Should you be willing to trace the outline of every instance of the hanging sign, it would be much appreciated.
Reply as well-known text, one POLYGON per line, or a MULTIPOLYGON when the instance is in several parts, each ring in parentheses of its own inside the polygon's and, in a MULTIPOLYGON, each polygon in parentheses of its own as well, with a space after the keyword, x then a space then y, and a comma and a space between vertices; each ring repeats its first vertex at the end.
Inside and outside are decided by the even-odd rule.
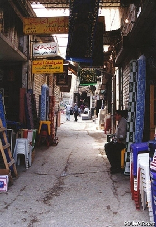
POLYGON ((83 86, 89 85, 93 85, 97 83, 97 79, 96 70, 87 68, 83 68, 85 69, 81 69, 80 72, 80 85, 83 86))
POLYGON ((66 86, 66 88, 69 84, 69 79, 70 77, 68 75, 68 65, 64 65, 63 69, 63 73, 58 73, 56 76, 56 85, 59 86, 66 86))
POLYGON ((67 75, 64 71, 63 73, 58 73, 57 77, 56 78, 56 85, 59 86, 68 86, 68 73, 67 75))
POLYGON ((32 63, 32 72, 33 74, 42 73, 59 73, 63 72, 63 60, 34 60, 32 63))
POLYGON ((23 32, 28 35, 35 34, 68 34, 68 30, 69 18, 67 17, 29 17, 23 19, 23 32))
POLYGON ((51 43, 39 43, 33 44, 33 57, 43 57, 54 56, 58 55, 58 47, 57 43, 53 42, 49 42, 51 43))

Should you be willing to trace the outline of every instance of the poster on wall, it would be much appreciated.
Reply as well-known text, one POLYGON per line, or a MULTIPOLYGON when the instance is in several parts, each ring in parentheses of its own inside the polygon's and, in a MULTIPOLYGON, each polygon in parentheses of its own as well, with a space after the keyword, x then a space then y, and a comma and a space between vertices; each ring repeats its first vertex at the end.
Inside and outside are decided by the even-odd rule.
POLYGON ((37 43, 33 44, 33 57, 47 57, 54 56, 58 55, 58 44, 55 42, 51 42, 49 43, 37 43))
POLYGON ((24 34, 28 35, 41 34, 68 34, 68 28, 69 18, 64 16, 65 17, 32 17, 24 18, 23 21, 23 30, 24 34))
POLYGON ((63 71, 63 60, 36 60, 32 61, 32 72, 33 74, 48 73, 48 74, 51 73, 62 73, 63 71))

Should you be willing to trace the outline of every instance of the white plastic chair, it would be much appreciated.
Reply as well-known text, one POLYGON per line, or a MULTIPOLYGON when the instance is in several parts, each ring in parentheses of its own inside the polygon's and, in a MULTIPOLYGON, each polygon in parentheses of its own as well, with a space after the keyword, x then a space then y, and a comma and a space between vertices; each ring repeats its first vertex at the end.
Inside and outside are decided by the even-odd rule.
POLYGON ((138 165, 138 174, 140 174, 140 183, 139 187, 140 189, 141 201, 143 209, 144 211, 147 206, 148 208, 150 220, 152 223, 154 220, 153 214, 152 201, 152 196, 151 185, 150 178, 149 157, 149 153, 141 153, 143 154, 138 154, 137 167, 138 165))
POLYGON ((16 162, 19 166, 20 164, 20 158, 18 156, 19 154, 23 154, 25 157, 25 161, 26 169, 28 169, 28 166, 31 166, 31 150, 29 146, 29 142, 28 139, 24 138, 18 138, 17 137, 15 146, 14 151, 14 156, 15 164, 16 162))

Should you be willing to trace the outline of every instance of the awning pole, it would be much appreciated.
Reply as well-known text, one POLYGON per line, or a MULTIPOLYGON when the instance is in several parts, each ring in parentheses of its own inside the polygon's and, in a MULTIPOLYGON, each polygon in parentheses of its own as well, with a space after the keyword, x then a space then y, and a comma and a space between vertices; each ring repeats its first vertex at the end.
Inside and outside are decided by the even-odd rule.
POLYGON ((114 76, 112 76, 112 95, 111 100, 112 98, 111 103, 111 134, 115 133, 114 132, 113 127, 114 129, 114 89, 113 91, 114 83, 114 76))

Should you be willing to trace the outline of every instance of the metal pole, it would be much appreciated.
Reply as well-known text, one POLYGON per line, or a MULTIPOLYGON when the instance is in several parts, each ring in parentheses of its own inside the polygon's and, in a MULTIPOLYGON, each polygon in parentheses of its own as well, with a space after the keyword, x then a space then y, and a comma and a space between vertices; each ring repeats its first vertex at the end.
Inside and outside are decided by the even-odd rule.
POLYGON ((111 94, 112 92, 112 96, 111 99, 112 97, 111 104, 111 134, 115 133, 114 132, 113 128, 114 130, 114 121, 113 117, 114 113, 114 88, 113 90, 114 84, 114 76, 112 76, 112 89, 111 94))

